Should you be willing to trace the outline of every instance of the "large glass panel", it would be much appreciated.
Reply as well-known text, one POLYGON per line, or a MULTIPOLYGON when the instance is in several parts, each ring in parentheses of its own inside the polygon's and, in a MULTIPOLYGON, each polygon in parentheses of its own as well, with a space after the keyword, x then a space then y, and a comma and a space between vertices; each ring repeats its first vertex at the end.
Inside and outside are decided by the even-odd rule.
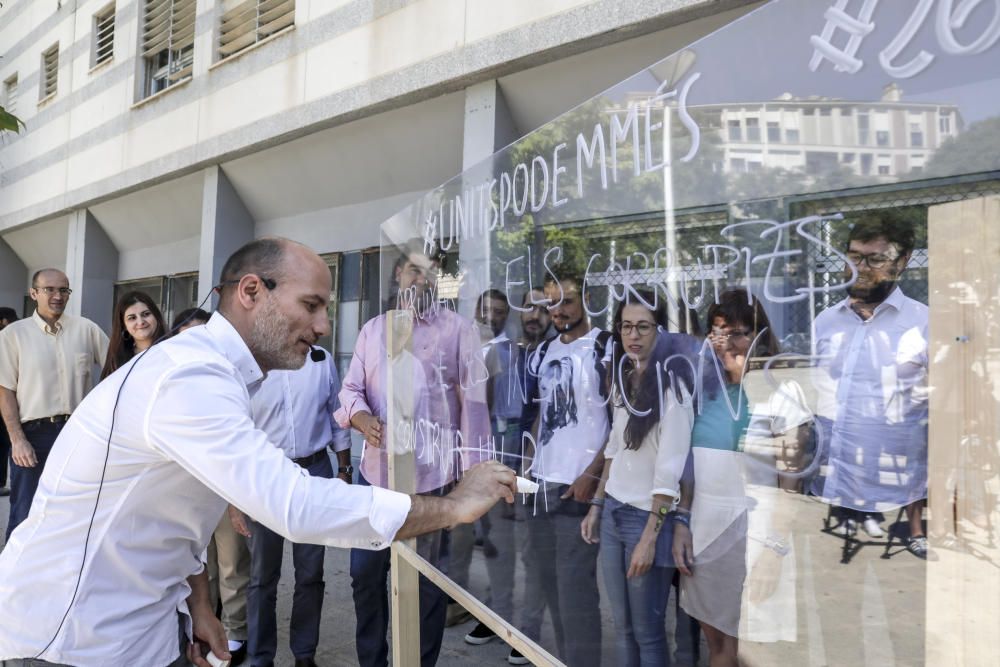
POLYGON ((607 90, 427 194, 382 225, 381 315, 375 315, 368 353, 385 360, 391 394, 379 414, 388 424, 388 450, 366 449, 362 471, 374 483, 386 483, 386 453, 415 455, 407 486, 430 493, 481 459, 499 458, 539 487, 470 526, 453 529, 447 554, 427 552, 430 562, 553 656, 570 665, 690 663, 698 652, 737 653, 750 664, 988 664, 1000 653, 1000 556, 997 552, 997 316, 1000 192, 995 149, 1000 128, 1000 11, 994 3, 777 0, 607 90))

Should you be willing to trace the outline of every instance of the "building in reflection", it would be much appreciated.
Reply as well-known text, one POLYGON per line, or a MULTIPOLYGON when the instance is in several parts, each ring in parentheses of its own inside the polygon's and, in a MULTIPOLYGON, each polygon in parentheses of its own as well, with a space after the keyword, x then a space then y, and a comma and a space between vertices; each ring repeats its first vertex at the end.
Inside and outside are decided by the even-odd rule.
POLYGON ((767 168, 801 171, 811 175, 827 174, 840 168, 858 177, 873 177, 882 182, 891 182, 902 176, 920 174, 932 154, 947 140, 960 134, 964 124, 959 108, 953 104, 922 103, 903 99, 903 90, 894 83, 886 86, 880 100, 860 102, 818 97, 801 98, 787 93, 772 101, 761 104, 724 104, 700 108, 708 111, 720 142, 723 169, 726 173, 752 172, 767 168))

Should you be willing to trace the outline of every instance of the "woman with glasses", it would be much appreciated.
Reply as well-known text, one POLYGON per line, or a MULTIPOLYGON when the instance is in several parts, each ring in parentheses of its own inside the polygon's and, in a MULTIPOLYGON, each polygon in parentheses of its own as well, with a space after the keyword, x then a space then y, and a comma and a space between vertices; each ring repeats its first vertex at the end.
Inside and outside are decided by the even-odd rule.
POLYGON ((668 514, 679 493, 679 481, 684 467, 694 417, 690 392, 681 368, 691 368, 685 360, 675 375, 663 368, 674 355, 687 356, 694 346, 690 336, 666 333, 667 311, 665 300, 646 290, 637 290, 642 300, 656 307, 652 309, 634 299, 619 305, 614 316, 614 356, 612 386, 613 415, 602 479, 592 505, 581 526, 582 539, 591 544, 600 541, 600 556, 605 587, 616 625, 616 664, 624 666, 660 666, 669 664, 664 618, 674 571, 671 555, 672 534, 668 514))
POLYGON ((744 487, 740 446, 750 422, 750 409, 742 384, 749 357, 767 357, 777 353, 777 341, 762 305, 745 289, 725 291, 707 313, 708 339, 714 359, 705 360, 708 371, 690 441, 693 474, 686 474, 681 486, 681 500, 674 515, 673 556, 681 574, 681 604, 690 616, 698 620, 707 640, 711 667, 736 666, 742 597, 746 577, 747 497, 744 487))
POLYGON ((121 296, 116 306, 108 352, 101 376, 102 380, 127 362, 134 356, 149 348, 164 335, 165 329, 161 313, 158 307, 148 295, 140 291, 130 291, 121 296))

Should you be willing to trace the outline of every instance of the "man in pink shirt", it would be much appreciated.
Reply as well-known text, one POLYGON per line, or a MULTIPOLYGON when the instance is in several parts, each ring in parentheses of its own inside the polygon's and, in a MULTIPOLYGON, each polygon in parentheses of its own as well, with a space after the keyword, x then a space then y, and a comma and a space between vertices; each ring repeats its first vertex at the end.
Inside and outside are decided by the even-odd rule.
MULTIPOLYGON (((406 403, 412 405, 412 413, 397 419, 396 427, 404 432, 400 437, 414 448, 416 493, 443 495, 461 472, 485 458, 490 436, 489 414, 486 402, 486 371, 482 366, 479 334, 474 324, 439 303, 435 294, 437 266, 416 244, 408 245, 394 267, 394 308, 410 311, 413 320, 412 335, 400 357, 409 357, 394 367, 396 386, 407 393, 406 403)), ((387 487, 388 458, 384 440, 387 402, 386 314, 368 321, 359 333, 353 357, 340 392, 341 407, 334 416, 343 428, 353 427, 365 437, 365 445, 357 483, 387 487)), ((351 572, 357 620, 356 647, 361 667, 384 667, 388 661, 387 629, 390 612, 386 592, 389 555, 354 549, 351 556, 351 572)), ((440 649, 446 614, 446 595, 422 576, 420 582, 421 632, 421 662, 424 667, 435 664, 440 649)), ((418 537, 418 552, 434 565, 440 558, 441 532, 418 537)))

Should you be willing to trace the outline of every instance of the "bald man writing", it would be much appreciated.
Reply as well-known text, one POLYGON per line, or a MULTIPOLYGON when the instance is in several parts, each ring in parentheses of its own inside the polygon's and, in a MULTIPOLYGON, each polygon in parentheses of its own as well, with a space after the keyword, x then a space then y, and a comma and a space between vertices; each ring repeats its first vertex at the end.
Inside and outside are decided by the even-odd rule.
POLYGON ((268 238, 254 241, 235 252, 223 268, 219 309, 206 326, 193 328, 153 347, 112 374, 83 401, 56 442, 30 513, 0 556, 0 608, 18 611, 0 627, 0 660, 34 659, 58 665, 184 665, 180 647, 185 644, 186 658, 204 667, 207 648, 226 660, 226 636, 210 605, 201 555, 228 502, 290 541, 373 549, 446 526, 474 521, 502 498, 513 503, 514 473, 497 462, 485 462, 470 470, 452 493, 443 497, 409 496, 373 487, 350 487, 339 480, 308 476, 253 426, 250 400, 268 370, 301 368, 313 344, 330 330, 326 307, 332 284, 328 268, 316 253, 289 240, 268 238))

